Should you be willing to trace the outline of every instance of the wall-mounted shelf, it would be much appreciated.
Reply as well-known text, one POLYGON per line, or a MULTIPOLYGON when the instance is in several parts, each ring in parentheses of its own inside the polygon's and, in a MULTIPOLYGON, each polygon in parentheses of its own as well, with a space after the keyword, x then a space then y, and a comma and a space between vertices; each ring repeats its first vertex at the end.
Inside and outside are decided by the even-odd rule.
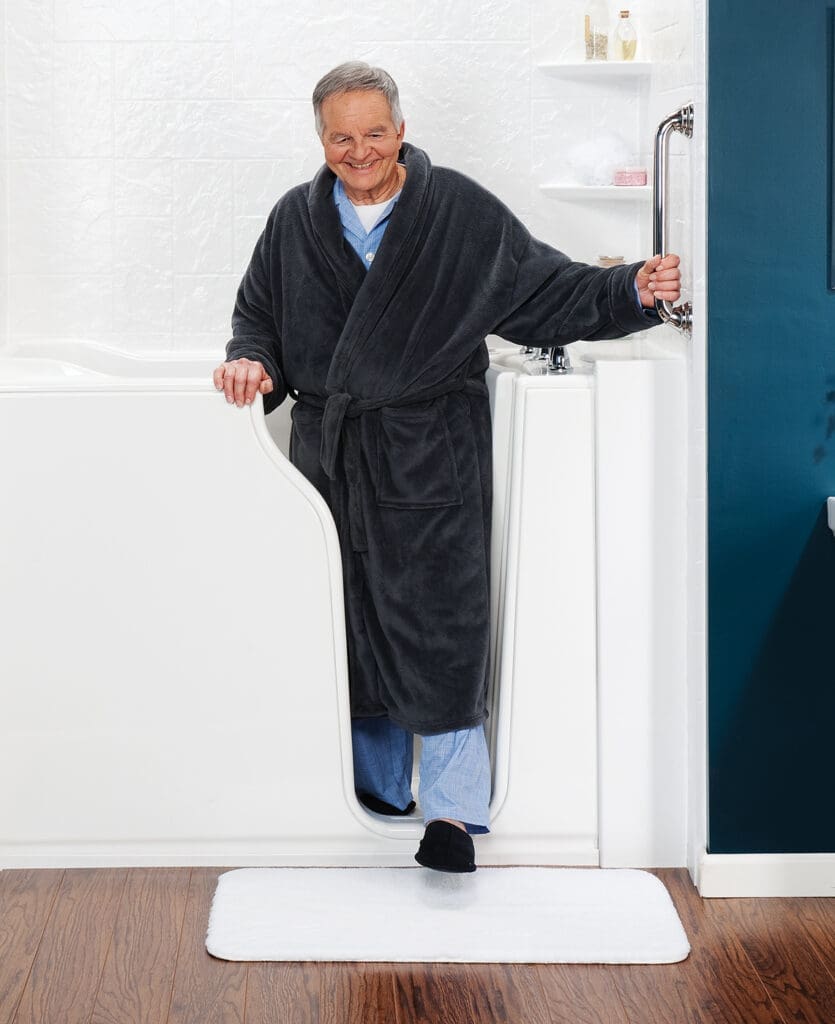
POLYGON ((545 194, 558 199, 605 200, 622 201, 649 200, 652 192, 651 186, 618 186, 612 185, 600 186, 567 185, 559 184, 544 184, 539 186, 540 190, 545 194))
POLYGON ((541 63, 537 66, 547 74, 561 77, 591 79, 635 78, 648 77, 652 66, 650 61, 584 61, 549 63, 541 63))

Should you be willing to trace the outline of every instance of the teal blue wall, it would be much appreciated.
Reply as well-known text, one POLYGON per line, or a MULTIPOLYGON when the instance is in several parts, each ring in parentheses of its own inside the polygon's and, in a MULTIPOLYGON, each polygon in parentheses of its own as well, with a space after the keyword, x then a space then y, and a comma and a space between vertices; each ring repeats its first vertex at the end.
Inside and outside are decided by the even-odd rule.
POLYGON ((756 4, 710 0, 709 12, 708 455, 709 544, 709 851, 714 852, 835 852, 835 539, 825 525, 825 498, 835 494, 835 293, 828 291, 829 143, 828 5, 820 0, 761 0, 756 4))

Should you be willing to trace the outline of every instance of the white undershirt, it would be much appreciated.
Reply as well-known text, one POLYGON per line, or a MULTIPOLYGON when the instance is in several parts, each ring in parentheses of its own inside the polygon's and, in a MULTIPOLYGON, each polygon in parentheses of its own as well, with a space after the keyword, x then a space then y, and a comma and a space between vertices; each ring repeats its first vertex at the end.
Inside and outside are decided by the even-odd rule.
POLYGON ((359 205, 351 203, 366 233, 369 233, 375 227, 384 211, 396 196, 392 196, 380 203, 359 205))

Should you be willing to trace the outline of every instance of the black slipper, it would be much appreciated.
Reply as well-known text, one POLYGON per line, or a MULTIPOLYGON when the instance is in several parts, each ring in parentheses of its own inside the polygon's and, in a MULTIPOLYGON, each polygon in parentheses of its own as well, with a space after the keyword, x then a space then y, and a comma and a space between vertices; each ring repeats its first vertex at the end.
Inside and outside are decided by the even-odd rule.
POLYGON ((405 816, 410 814, 414 810, 416 805, 412 800, 405 809, 400 809, 376 797, 372 794, 357 792, 358 800, 367 808, 379 814, 395 816, 405 816))
POLYGON ((436 820, 428 824, 414 860, 423 866, 440 871, 454 873, 470 873, 476 870, 473 841, 469 834, 446 821, 436 820))

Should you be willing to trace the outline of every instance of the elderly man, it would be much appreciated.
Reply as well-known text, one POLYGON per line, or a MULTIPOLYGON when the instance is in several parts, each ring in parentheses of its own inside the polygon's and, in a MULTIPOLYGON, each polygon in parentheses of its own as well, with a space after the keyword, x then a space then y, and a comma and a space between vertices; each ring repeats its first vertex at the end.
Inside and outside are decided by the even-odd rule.
POLYGON ((491 419, 484 376, 489 360, 484 338, 492 332, 521 345, 541 346, 622 336, 655 324, 654 298, 678 299, 679 260, 674 255, 605 270, 578 263, 533 237, 499 200, 461 173, 432 166, 426 152, 406 143, 396 84, 383 70, 352 61, 323 76, 312 94, 316 126, 326 162, 311 182, 290 189, 272 209, 238 291, 226 361, 214 373, 215 386, 240 408, 262 393, 267 411, 293 395, 291 460, 324 496, 334 516, 342 550, 356 789, 359 799, 375 812, 410 814, 413 733, 422 736, 419 800, 427 828, 415 858, 425 867, 454 872, 475 871, 472 834, 489 832, 490 767, 484 732, 488 676, 491 419))

